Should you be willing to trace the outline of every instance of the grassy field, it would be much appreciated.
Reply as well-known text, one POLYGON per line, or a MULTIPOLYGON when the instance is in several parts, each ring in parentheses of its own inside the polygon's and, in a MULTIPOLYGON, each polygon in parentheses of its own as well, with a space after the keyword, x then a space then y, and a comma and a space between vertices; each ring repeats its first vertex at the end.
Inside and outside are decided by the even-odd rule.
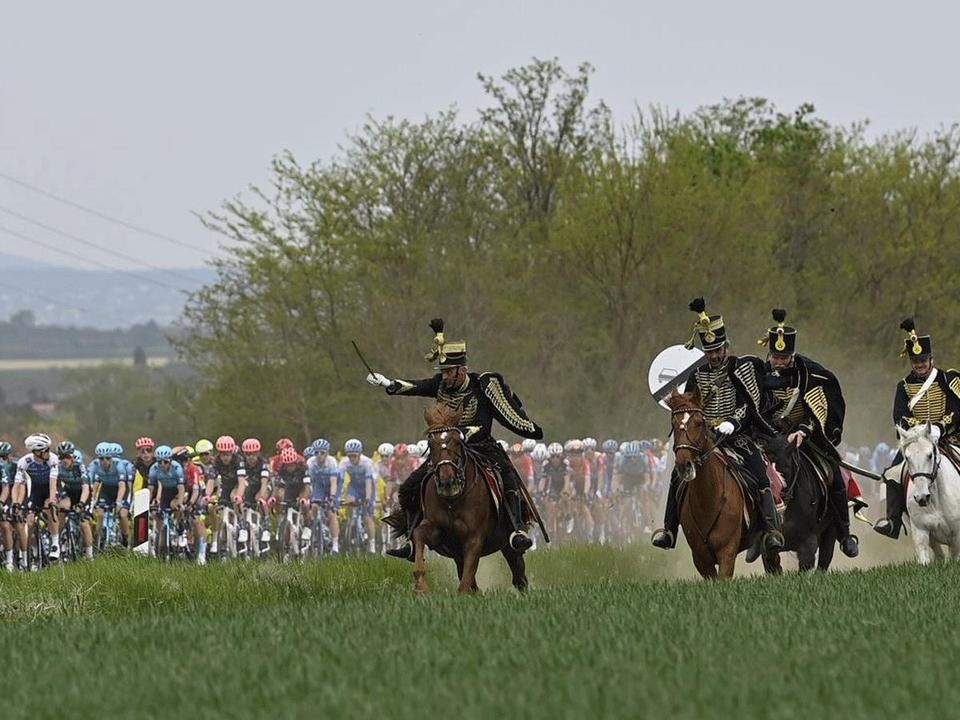
POLYGON ((33 574, 0 577, 0 647, 4 647, 2 718, 90 717, 375 718, 784 718, 949 717, 960 704, 960 686, 954 680, 960 653, 955 615, 960 597, 960 564, 922 568, 909 564, 821 575, 744 578, 721 584, 660 579, 675 574, 679 553, 569 546, 529 556, 532 589, 524 597, 505 587, 506 575, 492 562, 482 578, 490 590, 476 597, 455 596, 451 563, 432 562, 433 594, 419 599, 411 594, 409 564, 389 559, 344 558, 298 567, 270 563, 165 567, 148 560, 119 558, 33 574), (147 699, 131 703, 135 686, 147 699))

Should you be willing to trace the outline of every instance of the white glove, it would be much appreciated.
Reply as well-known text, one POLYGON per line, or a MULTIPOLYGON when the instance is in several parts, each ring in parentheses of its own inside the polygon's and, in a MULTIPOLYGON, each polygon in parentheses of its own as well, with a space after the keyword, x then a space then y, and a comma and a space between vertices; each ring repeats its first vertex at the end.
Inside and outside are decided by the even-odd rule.
POLYGON ((729 436, 733 433, 735 428, 732 422, 728 421, 723 421, 718 425, 716 429, 718 433, 725 436, 729 436))
POLYGON ((379 385, 385 387, 390 387, 394 382, 380 373, 371 373, 366 376, 366 382, 372 385, 379 385))
POLYGON ((936 445, 939 441, 942 433, 940 426, 932 423, 930 434, 931 441, 936 445))

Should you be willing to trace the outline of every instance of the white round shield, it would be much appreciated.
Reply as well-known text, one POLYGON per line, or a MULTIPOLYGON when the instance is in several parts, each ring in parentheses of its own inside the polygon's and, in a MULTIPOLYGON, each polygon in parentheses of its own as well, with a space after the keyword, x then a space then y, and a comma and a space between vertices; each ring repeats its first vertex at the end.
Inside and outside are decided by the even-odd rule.
POLYGON ((665 399, 671 392, 673 388, 681 386, 695 370, 706 362, 706 357, 702 351, 696 348, 688 349, 683 345, 674 345, 664 349, 655 357, 650 366, 648 374, 648 382, 650 391, 655 400, 664 408, 669 409, 665 399))

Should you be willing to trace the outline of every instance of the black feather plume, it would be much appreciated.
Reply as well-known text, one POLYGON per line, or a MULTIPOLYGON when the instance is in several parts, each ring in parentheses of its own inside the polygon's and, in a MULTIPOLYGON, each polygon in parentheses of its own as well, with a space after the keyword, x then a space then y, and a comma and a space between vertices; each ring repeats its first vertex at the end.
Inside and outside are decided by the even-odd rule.
POLYGON ((703 297, 699 297, 692 300, 689 304, 689 309, 694 312, 701 313, 705 311, 705 301, 703 297))
POLYGON ((443 332, 444 328, 444 322, 442 318, 435 318, 430 321, 430 327, 435 333, 439 333, 443 332))
POLYGON ((779 308, 775 308, 771 310, 772 316, 775 322, 780 323, 786 322, 785 321, 787 313, 785 309, 779 308))
POLYGON ((915 331, 915 323, 913 317, 908 317, 903 320, 900 324, 901 329, 908 333, 915 331))

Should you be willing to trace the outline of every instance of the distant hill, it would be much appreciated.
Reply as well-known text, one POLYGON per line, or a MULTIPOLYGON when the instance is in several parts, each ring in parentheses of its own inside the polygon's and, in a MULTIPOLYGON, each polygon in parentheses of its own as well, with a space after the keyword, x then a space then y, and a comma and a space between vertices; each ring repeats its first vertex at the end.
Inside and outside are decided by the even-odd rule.
POLYGON ((172 357, 174 353, 167 339, 172 330, 151 321, 124 329, 101 330, 96 328, 33 324, 21 317, 10 321, 0 321, 0 363, 21 359, 101 359, 112 358, 131 360, 135 348, 141 347, 147 356, 153 358, 172 357))
POLYGON ((186 297, 185 292, 163 288, 144 279, 153 277, 165 283, 193 291, 213 281, 217 274, 209 268, 176 269, 176 277, 152 270, 147 274, 67 268, 0 253, 0 319, 6 319, 21 310, 30 309, 38 325, 80 326, 103 329, 126 328, 152 321, 162 326, 170 325, 181 313, 186 297), (3 282, 2 277, 9 278, 9 285, 3 282))

